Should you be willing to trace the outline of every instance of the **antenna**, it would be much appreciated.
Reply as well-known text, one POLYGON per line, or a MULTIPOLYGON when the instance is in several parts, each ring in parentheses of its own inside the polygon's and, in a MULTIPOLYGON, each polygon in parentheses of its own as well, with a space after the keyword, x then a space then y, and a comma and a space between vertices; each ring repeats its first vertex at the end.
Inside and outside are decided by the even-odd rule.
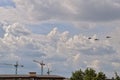
POLYGON ((44 66, 46 65, 42 62, 44 61, 40 62, 36 60, 33 60, 33 62, 39 63, 41 66, 41 75, 43 75, 43 66, 44 66))

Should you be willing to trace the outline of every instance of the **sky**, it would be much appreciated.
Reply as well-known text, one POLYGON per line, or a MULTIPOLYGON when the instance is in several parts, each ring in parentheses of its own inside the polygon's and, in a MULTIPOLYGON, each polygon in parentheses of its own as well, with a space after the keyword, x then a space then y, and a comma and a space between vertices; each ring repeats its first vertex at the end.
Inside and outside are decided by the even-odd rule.
POLYGON ((97 72, 101 71, 105 73, 107 77, 113 77, 116 71, 119 75, 120 67, 120 37, 119 39, 120 31, 120 0, 0 0, 0 74, 15 74, 15 67, 11 65, 3 65, 6 64, 15 64, 17 60, 20 65, 24 65, 24 67, 18 67, 18 74, 27 74, 32 71, 37 72, 37 74, 41 74, 41 66, 37 63, 33 62, 33 60, 42 61, 46 64, 44 67, 44 74, 46 74, 48 67, 52 71, 50 74, 60 75, 66 77, 70 77, 74 71, 81 69, 84 70, 87 68, 94 68, 97 72), (110 38, 106 38, 106 36, 110 36, 110 38))

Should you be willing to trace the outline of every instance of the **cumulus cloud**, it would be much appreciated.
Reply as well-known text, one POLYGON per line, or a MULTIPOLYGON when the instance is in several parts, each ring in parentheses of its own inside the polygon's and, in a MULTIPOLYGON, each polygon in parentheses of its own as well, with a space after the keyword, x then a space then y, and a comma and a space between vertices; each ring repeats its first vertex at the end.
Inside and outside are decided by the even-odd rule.
POLYGON ((3 62, 10 62, 17 61, 24 62, 23 64, 27 65, 27 66, 24 71, 29 71, 29 66, 31 66, 30 70, 31 70, 37 66, 30 65, 34 63, 31 63, 33 59, 41 60, 45 60, 52 68, 56 69, 55 73, 63 73, 63 75, 69 74, 73 71, 80 68, 92 67, 96 69, 101 71, 102 70, 106 72, 113 72, 114 70, 118 70, 119 72, 119 65, 120 67, 119 60, 120 57, 119 52, 120 52, 119 47, 120 40, 119 36, 119 32, 120 28, 119 29, 120 10, 119 12, 120 6, 120 1, 118 0, 100 0, 102 1, 95 0, 91 0, 87 1, 83 0, 46 0, 12 0, 14 4, 14 7, 8 6, 9 7, 1 6, 0 7, 0 22, 0 35, 0 60, 3 62), (60 32, 58 28, 57 27, 52 29, 49 33, 43 34, 36 34, 31 31, 28 28, 27 30, 26 23, 28 27, 28 25, 33 24, 33 25, 37 23, 40 24, 41 22, 50 23, 61 23, 62 21, 62 24, 66 23, 80 28, 82 27, 85 29, 99 27, 103 26, 106 27, 110 27, 114 30, 110 33, 108 33, 113 38, 107 39, 103 39, 103 38, 97 41, 94 40, 99 37, 96 35, 91 36, 92 39, 88 39, 88 36, 81 34, 77 34, 73 35, 68 31, 60 32), (115 30, 116 26, 118 28, 115 30), (14 23, 14 22, 18 22, 19 23, 14 23), (65 73, 62 72, 64 71, 65 73))
MULTIPOLYGON (((72 36, 68 31, 62 32, 58 32, 60 31, 56 28, 54 28, 47 34, 37 34, 33 33, 23 25, 22 25, 19 23, 14 23, 12 24, 0 24, 4 26, 1 27, 3 31, 3 37, 0 37, 0 58, 2 62, 5 62, 9 60, 10 62, 15 61, 19 61, 26 65, 31 65, 34 63, 31 63, 33 59, 42 60, 44 60, 46 63, 51 64, 52 68, 56 69, 61 68, 55 72, 58 73, 59 73, 64 70, 65 72, 64 76, 67 72, 67 74, 71 74, 71 72, 77 69, 82 68, 93 67, 99 70, 104 69, 104 66, 106 63, 110 65, 112 70, 113 67, 117 67, 118 64, 113 61, 116 58, 118 58, 114 55, 118 54, 115 50, 111 45, 110 41, 108 40, 95 41, 97 35, 90 36, 92 37, 92 39, 88 39, 88 36, 82 35, 81 34, 75 35, 72 36), (110 62, 111 60, 112 62, 112 63, 110 62), (67 70, 69 69, 70 71, 67 70)), ((28 68, 27 71, 29 71, 28 68)), ((35 65, 34 68, 35 70, 35 65)))
POLYGON ((89 66, 88 64, 88 67, 91 67, 95 69, 99 69, 100 60, 99 62, 99 60, 95 60, 91 62, 89 66))
POLYGON ((54 0, 46 0, 48 1, 41 0, 24 0, 26 1, 20 0, 13 0, 15 7, 7 7, 9 8, 4 7, 0 7, 1 14, 0 15, 1 20, 7 20, 11 22, 14 22, 29 23, 27 24, 34 23, 32 24, 37 23, 45 22, 47 23, 60 22, 64 22, 72 24, 75 26, 80 27, 87 27, 85 28, 91 27, 89 28, 96 26, 96 24, 101 23, 99 24, 107 22, 110 24, 109 22, 115 21, 119 21, 120 17, 120 10, 119 12, 120 6, 120 2, 117 0, 103 0, 99 1, 91 0, 87 1, 87 2, 83 0, 66 0, 62 1, 54 0))
POLYGON ((115 0, 116 1, 108 0, 110 1, 106 0, 98 1, 92 0, 85 2, 87 1, 81 0, 70 0, 72 1, 66 0, 62 1, 54 0, 46 0, 48 1, 41 0, 37 1, 39 0, 33 0, 35 1, 30 0, 22 1, 18 0, 14 0, 15 4, 16 2, 16 7, 19 9, 24 10, 28 10, 25 12, 29 13, 30 16, 28 16, 32 18, 30 19, 41 20, 48 20, 53 19, 68 20, 66 21, 70 20, 81 21, 81 20, 94 21, 107 21, 112 20, 116 19, 115 20, 120 18, 119 14, 120 12, 119 13, 120 6, 119 1, 115 0), (49 16, 48 14, 49 12, 49 16))

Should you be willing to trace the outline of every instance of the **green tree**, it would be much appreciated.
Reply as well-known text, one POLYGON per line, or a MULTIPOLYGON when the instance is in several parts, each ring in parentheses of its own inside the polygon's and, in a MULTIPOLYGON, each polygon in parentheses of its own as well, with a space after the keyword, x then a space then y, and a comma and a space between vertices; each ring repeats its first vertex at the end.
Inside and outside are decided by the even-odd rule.
POLYGON ((83 78, 84 74, 82 70, 81 69, 72 73, 72 78, 71 76, 70 80, 83 80, 83 78))
POLYGON ((94 80, 97 74, 96 74, 95 70, 94 70, 91 68, 87 68, 84 73, 85 73, 84 78, 84 80, 94 80))
POLYGON ((99 72, 96 77, 95 80, 106 80, 106 76, 103 72, 99 72))
POLYGON ((102 72, 95 73, 97 72, 95 70, 91 68, 88 68, 84 71, 81 70, 81 69, 77 71, 73 72, 71 77, 70 80, 105 80, 106 79, 106 75, 102 72))
POLYGON ((118 80, 120 80, 120 76, 116 73, 118 72, 115 72, 115 78, 113 79, 118 80))

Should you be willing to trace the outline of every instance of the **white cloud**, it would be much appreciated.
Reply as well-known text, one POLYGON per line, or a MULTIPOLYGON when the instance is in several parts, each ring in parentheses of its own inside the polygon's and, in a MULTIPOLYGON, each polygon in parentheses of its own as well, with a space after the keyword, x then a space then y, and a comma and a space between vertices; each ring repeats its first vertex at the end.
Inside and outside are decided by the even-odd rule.
POLYGON ((5 33, 6 31, 5 37, 9 36, 10 35, 8 34, 13 35, 18 37, 24 35, 29 35, 30 33, 30 31, 29 31, 23 27, 24 26, 18 23, 15 23, 15 24, 7 26, 8 27, 4 26, 5 33))
POLYGON ((48 1, 40 0, 24 0, 26 1, 20 0, 13 0, 14 4, 15 2, 15 7, 10 7, 6 8, 4 7, 0 7, 1 14, 0 15, 0 19, 3 20, 7 20, 11 22, 18 22, 30 24, 40 23, 44 22, 49 23, 58 22, 65 22, 71 24, 72 24, 75 26, 85 28, 85 27, 87 28, 97 26, 98 24, 102 24, 102 26, 106 22, 110 24, 111 26, 111 22, 114 21, 119 21, 120 17, 120 13, 119 8, 120 10, 120 4, 118 0, 104 0, 100 1, 90 0, 86 2, 87 1, 81 0, 66 0, 62 1, 54 0, 46 0, 48 1))
POLYGON ((116 62, 112 62, 112 65, 116 67, 120 67, 120 63, 116 62))
POLYGON ((99 70, 100 65, 99 67, 100 61, 99 60, 95 60, 91 62, 90 65, 87 66, 98 70, 99 70))
POLYGON ((103 71, 104 67, 104 64, 109 64, 111 69, 117 66, 111 66, 113 65, 117 65, 113 63, 110 63, 110 60, 113 60, 118 57, 114 56, 117 54, 118 55, 115 50, 110 43, 109 40, 105 40, 97 41, 93 40, 95 39, 97 35, 93 35, 92 39, 89 40, 87 36, 81 35, 70 35, 68 31, 62 32, 58 32, 60 31, 56 28, 55 27, 52 31, 45 35, 41 34, 37 34, 33 33, 25 27, 25 26, 18 23, 13 23, 15 24, 9 24, 5 26, 2 27, 4 31, 4 34, 3 32, 4 37, 1 37, 0 40, 0 56, 1 61, 5 62, 7 60, 11 61, 18 60, 22 62, 23 61, 29 65, 32 65, 31 61, 34 59, 41 60, 45 60, 47 64, 48 63, 51 64, 52 68, 57 69, 57 68, 61 68, 61 69, 56 71, 56 73, 60 73, 61 71, 65 70, 65 75, 67 72, 68 76, 73 71, 80 68, 86 68, 90 65, 95 68, 100 70, 102 69, 103 71), (68 71, 68 66, 70 71, 71 69, 71 72, 68 71), (64 65, 59 65, 59 64, 63 64, 64 65), (9 59, 8 57, 9 55, 9 59))
POLYGON ((119 54, 119 42, 119 27, 120 11, 119 13, 120 5, 119 7, 120 3, 118 0, 103 0, 99 1, 93 0, 86 1, 82 0, 50 0, 18 0, 13 0, 13 2, 15 2, 16 7, 0 7, 0 21, 4 21, 5 20, 9 22, 11 24, 7 24, 7 22, 2 22, 0 26, 0 56, 2 61, 11 61, 19 59, 19 60, 24 61, 30 65, 31 62, 34 58, 39 60, 43 59, 51 63, 51 67, 59 68, 63 67, 57 72, 65 70, 67 73, 68 69, 72 71, 71 72, 79 68, 85 68, 90 65, 91 66, 100 70, 101 69, 107 71, 112 71, 113 67, 118 69, 118 64, 115 62, 111 60, 113 60, 120 57, 119 54), (88 36, 79 34, 74 35, 70 35, 70 32, 66 31, 65 32, 61 32, 56 28, 55 28, 47 34, 36 34, 29 30, 23 25, 19 23, 30 24, 40 23, 42 22, 50 23, 59 22, 57 23, 62 22, 69 24, 69 23, 73 25, 73 26, 82 27, 87 30, 88 28, 101 27, 101 26, 108 27, 113 27, 113 29, 118 26, 118 27, 111 35, 112 38, 108 40, 102 40, 96 41, 93 39, 97 39, 97 35, 93 35, 91 40, 88 39, 88 36), (110 65, 109 69, 105 69, 110 65), (15 22, 20 22, 18 23, 13 23, 15 22), (59 64, 63 64, 64 65, 59 65, 59 64))

